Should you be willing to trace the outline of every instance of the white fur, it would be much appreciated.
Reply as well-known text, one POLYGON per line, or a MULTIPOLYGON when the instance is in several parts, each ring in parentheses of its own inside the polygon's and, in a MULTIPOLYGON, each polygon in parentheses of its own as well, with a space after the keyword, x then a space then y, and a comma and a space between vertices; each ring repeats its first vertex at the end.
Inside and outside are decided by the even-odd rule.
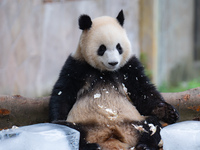
POLYGON ((73 57, 77 59, 85 61, 95 68, 99 69, 100 70, 104 70, 113 71, 118 69, 124 65, 129 59, 133 54, 132 55, 131 45, 126 33, 125 29, 121 26, 115 18, 104 16, 105 17, 100 17, 93 20, 92 21, 92 27, 88 30, 84 30, 82 33, 78 47, 75 53, 72 54, 73 57), (98 56, 97 53, 99 46, 103 44, 107 49, 103 56, 98 56), (123 49, 123 53, 120 55, 115 46, 119 43, 123 49), (117 66, 112 66, 108 64, 111 62, 118 62, 117 66))
POLYGON ((110 71, 112 71, 116 70, 120 67, 120 63, 122 58, 122 55, 120 55, 117 49, 112 49, 114 50, 106 50, 103 56, 99 56, 98 58, 100 62, 102 62, 106 69, 110 71), (108 63, 114 63, 112 62, 117 62, 118 64, 114 66, 113 66, 108 63))

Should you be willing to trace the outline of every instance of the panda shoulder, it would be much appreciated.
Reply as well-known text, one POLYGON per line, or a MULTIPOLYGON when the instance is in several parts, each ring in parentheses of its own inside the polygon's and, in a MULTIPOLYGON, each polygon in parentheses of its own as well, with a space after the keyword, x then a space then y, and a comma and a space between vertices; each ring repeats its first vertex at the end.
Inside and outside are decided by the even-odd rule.
POLYGON ((90 67, 85 61, 79 60, 75 58, 71 55, 70 55, 65 62, 60 73, 60 76, 67 76, 76 77, 84 74, 87 69, 88 71, 90 67))
POLYGON ((136 70, 134 69, 139 70, 137 69, 142 70, 144 69, 142 68, 144 68, 142 64, 136 56, 132 56, 125 64, 121 69, 121 70, 125 70, 123 71, 128 70, 136 70))

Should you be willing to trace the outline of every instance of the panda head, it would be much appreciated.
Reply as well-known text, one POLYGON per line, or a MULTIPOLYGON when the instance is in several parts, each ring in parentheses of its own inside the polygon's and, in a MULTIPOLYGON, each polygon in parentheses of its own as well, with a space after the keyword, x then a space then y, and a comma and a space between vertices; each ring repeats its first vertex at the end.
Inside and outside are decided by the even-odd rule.
POLYGON ((101 17, 91 20, 91 18, 87 15, 81 15, 79 19, 79 27, 82 31, 83 30, 79 43, 77 50, 73 55, 78 59, 86 61, 89 64, 95 68, 100 70, 103 71, 113 71, 117 70, 125 64, 131 56, 132 55, 130 42, 127 36, 125 29, 123 28, 124 20, 124 16, 123 11, 120 11, 117 17, 115 18, 110 17, 106 16, 101 17))

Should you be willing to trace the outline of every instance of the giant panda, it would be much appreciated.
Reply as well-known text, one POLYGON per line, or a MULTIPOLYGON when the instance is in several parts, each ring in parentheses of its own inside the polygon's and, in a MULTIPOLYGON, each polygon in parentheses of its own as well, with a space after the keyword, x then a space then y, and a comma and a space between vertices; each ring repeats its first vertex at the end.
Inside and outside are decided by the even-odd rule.
POLYGON ((172 106, 165 102, 163 98, 145 74, 143 66, 133 53, 129 39, 124 28, 124 16, 122 9, 115 19, 106 15, 92 20, 88 15, 81 15, 79 19, 79 27, 82 31, 78 45, 77 50, 70 55, 66 61, 61 71, 58 79, 53 88, 49 104, 50 122, 65 125, 80 131, 80 150, 95 150, 99 149, 106 150, 127 150, 133 147, 137 150, 157 150, 161 139, 160 134, 161 127, 160 120, 170 124, 176 122, 179 116, 177 110, 172 106))

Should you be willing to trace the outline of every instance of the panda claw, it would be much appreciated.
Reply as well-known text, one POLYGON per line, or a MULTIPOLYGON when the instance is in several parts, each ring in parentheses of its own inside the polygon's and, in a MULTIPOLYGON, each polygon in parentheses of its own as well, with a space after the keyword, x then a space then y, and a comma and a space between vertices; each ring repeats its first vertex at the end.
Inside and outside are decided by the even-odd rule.
POLYGON ((153 115, 155 115, 160 119, 167 123, 171 124, 176 122, 179 118, 179 115, 176 109, 171 105, 167 103, 163 102, 162 102, 158 104, 156 108, 152 111, 153 115))

